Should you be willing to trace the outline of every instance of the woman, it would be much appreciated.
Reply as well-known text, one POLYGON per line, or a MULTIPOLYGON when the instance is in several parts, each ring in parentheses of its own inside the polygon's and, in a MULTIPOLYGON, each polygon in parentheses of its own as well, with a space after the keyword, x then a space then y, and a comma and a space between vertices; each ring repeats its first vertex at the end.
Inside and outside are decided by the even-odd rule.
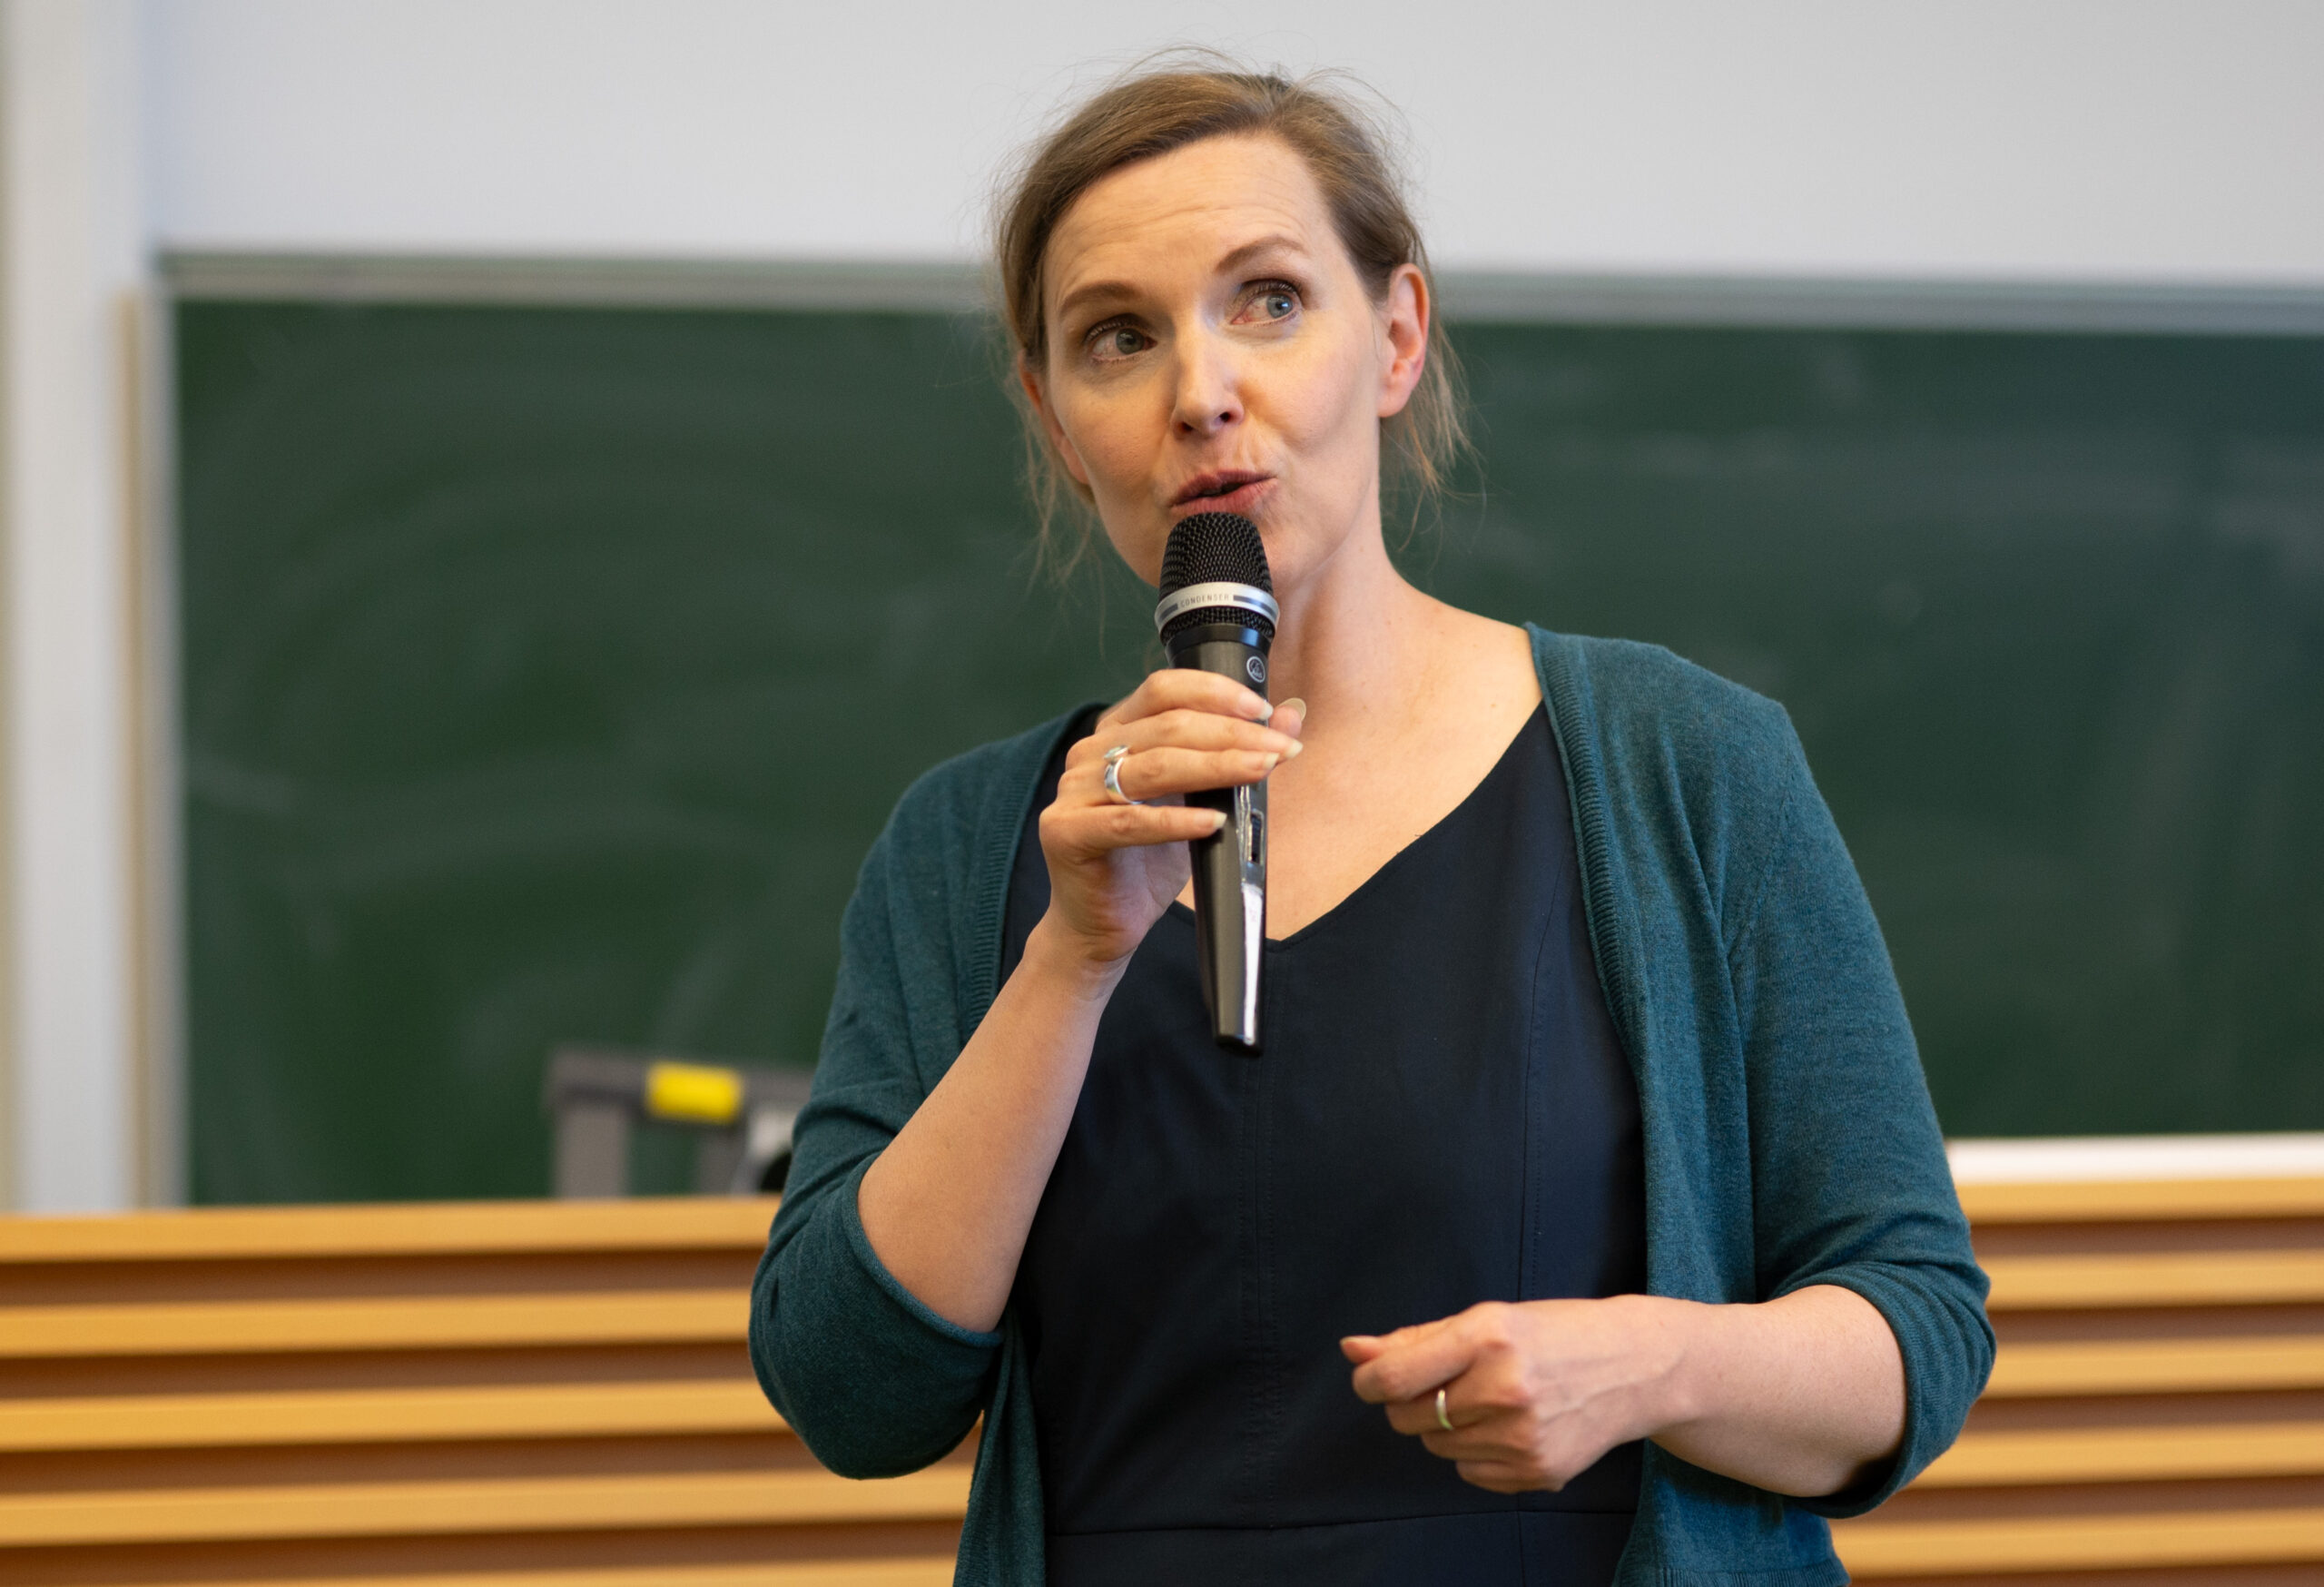
POLYGON ((821 1459, 850 1475, 897 1474, 939 1459, 984 1418, 959 1578, 974 1583, 1374 1582, 1840 1582, 1824 1520, 1878 1503, 1951 1442, 1991 1365, 1983 1294, 1893 975, 1861 889, 1780 708, 1653 648, 1509 627, 1436 603, 1396 575, 1382 539, 1383 449, 1429 483, 1458 427, 1423 251, 1373 135, 1324 89, 1224 69, 1137 74, 1097 96, 1034 153, 1002 217, 999 251, 1019 379, 1040 449, 1131 568, 1154 582, 1172 524, 1201 509, 1239 512, 1259 525, 1283 615, 1270 665, 1281 705, 1202 672, 1157 671, 1130 695, 940 766, 907 794, 862 869, 812 1102, 753 1295, 753 1352, 767 1392, 821 1459), (1209 1043, 1196 991, 1186 843, 1221 819, 1175 796, 1269 779, 1266 1049, 1253 1058, 1209 1043))

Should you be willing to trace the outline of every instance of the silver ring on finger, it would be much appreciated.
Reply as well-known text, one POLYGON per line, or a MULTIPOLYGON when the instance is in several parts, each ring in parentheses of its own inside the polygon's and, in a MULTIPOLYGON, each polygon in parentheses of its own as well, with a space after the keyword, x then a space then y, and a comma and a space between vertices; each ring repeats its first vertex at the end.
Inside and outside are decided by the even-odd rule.
POLYGON ((1434 1409, 1436 1419, 1441 1428, 1447 1433, 1456 1431, 1454 1424, 1450 1421, 1447 1407, 1447 1389, 1442 1386, 1435 1392, 1434 1409))
POLYGON ((1128 797, 1121 787, 1119 780, 1119 769, 1122 759, 1131 753, 1127 744, 1116 744, 1104 753, 1103 785, 1108 799, 1115 803, 1128 805, 1142 804, 1146 802, 1128 797))

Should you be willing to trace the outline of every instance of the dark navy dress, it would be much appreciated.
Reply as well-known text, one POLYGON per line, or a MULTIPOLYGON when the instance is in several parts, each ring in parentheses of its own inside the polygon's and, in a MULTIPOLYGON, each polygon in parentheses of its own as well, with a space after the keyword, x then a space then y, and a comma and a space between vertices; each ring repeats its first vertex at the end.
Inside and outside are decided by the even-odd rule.
MULTIPOLYGON (((1174 904, 1137 951, 1104 1016, 1076 1114, 1030 1233, 1013 1301, 1028 1344, 1055 1587, 1362 1587, 1365 1583, 1600 1587, 1610 1580, 1638 1501, 1641 1446, 1620 1447, 1560 1493, 1499 1495, 1475 1487, 1354 1395, 1337 1340, 1449 1316, 1482 1300, 1604 1296, 1644 1289, 1643 1178, 1638 1092, 1611 1030, 1586 937, 1566 791, 1552 732, 1540 710, 1469 798, 1323 918, 1266 949, 1263 1054, 1223 1052, 1204 1034, 1191 912, 1174 904)), ((1049 900, 1046 867, 1029 824, 1011 882, 1003 968, 1013 967, 1049 900)), ((1055 764, 1035 811, 1054 796, 1055 764)))

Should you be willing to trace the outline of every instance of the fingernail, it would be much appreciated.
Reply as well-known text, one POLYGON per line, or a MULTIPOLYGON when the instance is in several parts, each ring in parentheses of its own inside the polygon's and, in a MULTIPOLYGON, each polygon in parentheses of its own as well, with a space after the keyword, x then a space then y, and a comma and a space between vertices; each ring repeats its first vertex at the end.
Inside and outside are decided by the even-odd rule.
POLYGON ((1296 711, 1304 718, 1306 713, 1306 703, 1301 697, 1293 697, 1281 703, 1277 709, 1287 709, 1296 711))
POLYGON ((1226 823, 1226 817, 1224 813, 1213 812, 1214 820, 1210 831, 1215 833, 1223 829, 1226 823))
POLYGON ((1283 752, 1282 759, 1295 758, 1304 751, 1304 742, 1294 738, 1286 751, 1283 752))
POLYGON ((1265 766, 1265 771, 1273 771, 1285 756, 1275 753, 1267 752, 1264 754, 1265 766))

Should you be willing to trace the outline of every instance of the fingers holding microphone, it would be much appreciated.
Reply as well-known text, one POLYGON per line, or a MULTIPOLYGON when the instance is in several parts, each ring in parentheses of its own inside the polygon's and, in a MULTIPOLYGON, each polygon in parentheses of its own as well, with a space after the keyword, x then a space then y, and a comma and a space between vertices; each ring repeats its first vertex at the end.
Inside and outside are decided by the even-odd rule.
POLYGON ((1117 730, 1093 766, 1098 795, 1110 803, 1146 803, 1187 793, 1259 783, 1304 747, 1296 737, 1267 727, 1189 713, 1185 721, 1162 718, 1117 730))
POLYGON ((1190 792, 1256 784, 1300 751, 1301 713, 1275 705, 1228 678, 1196 670, 1172 668, 1154 673, 1068 750, 1055 801, 1039 819, 1040 839, 1051 876, 1051 913, 1100 959, 1126 957, 1185 883, 1189 868, 1185 843, 1217 831, 1223 819, 1216 811, 1183 805, 1177 798, 1190 792))
MULTIPOLYGON (((1144 804, 1191 792, 1255 784, 1301 751, 1298 712, 1268 705, 1263 698, 1228 680, 1189 669, 1167 669, 1150 675, 1133 695, 1101 717, 1091 733, 1069 750, 1058 799, 1091 806, 1144 804)), ((1188 835, 1174 829, 1168 837, 1132 838, 1130 842, 1160 842, 1188 835)), ((1193 836, 1213 830, 1212 824, 1199 824, 1193 836)))

